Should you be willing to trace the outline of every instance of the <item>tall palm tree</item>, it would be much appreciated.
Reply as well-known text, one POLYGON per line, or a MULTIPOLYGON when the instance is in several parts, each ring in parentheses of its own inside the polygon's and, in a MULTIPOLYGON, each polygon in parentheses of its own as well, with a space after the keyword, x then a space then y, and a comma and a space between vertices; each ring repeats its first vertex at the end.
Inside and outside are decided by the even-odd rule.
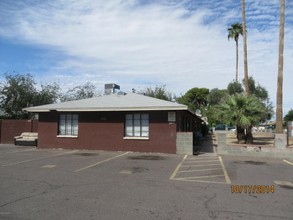
POLYGON ((280 0, 280 20, 279 39, 279 49, 278 68, 278 73, 277 92, 277 99, 276 118, 276 133, 282 134, 283 132, 283 126, 282 117, 283 107, 282 109, 283 101, 283 60, 284 40, 284 24, 285 4, 285 0, 280 0))
POLYGON ((241 94, 235 94, 229 98, 226 102, 218 107, 218 111, 216 111, 217 117, 226 123, 236 125, 237 129, 237 136, 238 142, 243 141, 248 144, 251 144, 253 141, 253 137, 251 132, 251 128, 262 120, 266 114, 266 109, 263 103, 256 97, 252 95, 250 96, 244 96, 241 94), (246 129, 246 133, 244 132, 246 129))
POLYGON ((228 30, 228 41, 231 38, 235 40, 236 44, 236 76, 235 78, 237 83, 238 81, 238 40, 240 35, 244 35, 243 34, 242 24, 240 23, 235 23, 233 24, 232 24, 230 28, 226 29, 228 30))
POLYGON ((242 0, 242 22, 243 34, 243 38, 244 56, 244 72, 245 86, 245 90, 246 96, 249 96, 250 92, 249 91, 249 87, 248 70, 247 52, 247 47, 246 26, 245 9, 245 0, 242 0))

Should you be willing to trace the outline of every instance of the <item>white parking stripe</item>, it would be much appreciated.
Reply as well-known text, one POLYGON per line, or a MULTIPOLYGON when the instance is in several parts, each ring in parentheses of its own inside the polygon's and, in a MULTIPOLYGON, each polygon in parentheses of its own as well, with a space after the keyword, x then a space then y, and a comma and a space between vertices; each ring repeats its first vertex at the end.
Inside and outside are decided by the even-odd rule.
POLYGON ((222 177, 225 175, 220 174, 222 175, 215 175, 201 176, 190 177, 178 178, 175 179, 191 179, 189 180, 196 179, 206 178, 217 177, 222 177))
POLYGON ((16 165, 29 162, 38 160, 50 158, 59 156, 73 153, 78 151, 79 150, 75 150, 73 151, 67 152, 59 154, 57 154, 49 156, 36 158, 22 161, 12 163, 1 165, 4 167, 15 165, 16 165))
POLYGON ((225 182, 220 182, 214 181, 204 180, 200 180, 186 179, 177 179, 176 177, 176 180, 182 181, 193 182, 206 183, 221 184, 228 184, 225 182))
POLYGON ((225 177, 225 179, 227 184, 231 184, 231 181, 228 175, 227 171, 225 167, 222 159, 220 155, 219 158, 219 159, 222 166, 225 177))
POLYGON ((190 164, 192 165, 183 165, 180 167, 200 167, 205 166, 203 167, 210 166, 221 166, 221 164, 207 164, 201 165, 203 164, 199 165, 194 165, 190 164))
POLYGON ((182 160, 178 165, 170 178, 171 179, 183 181, 188 181, 199 182, 212 183, 227 184, 231 184, 231 181, 229 177, 221 157, 216 156, 204 158, 205 157, 189 157, 185 156, 182 160))
POLYGON ((169 179, 174 179, 174 178, 178 172, 184 161, 187 157, 189 155, 185 155, 182 160, 177 166, 173 173, 172 174, 169 179))
POLYGON ((106 162, 110 161, 111 160, 125 155, 129 153, 130 152, 125 152, 125 153, 117 155, 113 157, 106 159, 102 161, 100 161, 94 164, 90 165, 86 167, 84 167, 80 169, 73 171, 75 172, 79 172, 83 170, 88 169, 103 163, 106 162))
POLYGON ((18 153, 29 151, 36 151, 36 149, 34 148, 32 149, 21 150, 15 151, 5 152, 1 152, 0 154, 5 154, 18 153))
POLYGON ((219 158, 216 156, 201 156, 200 158, 196 157, 186 158, 186 161, 200 161, 211 160, 219 158))
POLYGON ((208 160, 194 161, 186 161, 184 162, 189 164, 190 163, 205 163, 214 162, 218 162, 219 161, 217 157, 217 160, 208 160))
POLYGON ((194 170, 190 170, 178 171, 178 173, 183 173, 194 172, 198 172, 211 171, 216 170, 220 170, 223 168, 214 168, 212 169, 208 169, 194 170))
POLYGON ((283 161, 291 165, 293 165, 293 163, 288 161, 284 159, 283 161))
POLYGON ((273 182, 278 185, 280 186, 284 186, 293 187, 293 183, 292 183, 288 181, 280 181, 274 180, 273 182))

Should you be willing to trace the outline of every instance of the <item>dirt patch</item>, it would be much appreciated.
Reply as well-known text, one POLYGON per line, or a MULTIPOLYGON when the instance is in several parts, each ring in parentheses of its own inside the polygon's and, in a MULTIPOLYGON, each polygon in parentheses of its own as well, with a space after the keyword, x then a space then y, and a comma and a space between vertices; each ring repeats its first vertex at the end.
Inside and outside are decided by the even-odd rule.
MULTIPOLYGON (((251 146, 256 145, 269 147, 273 147, 274 145, 274 135, 271 133, 253 133, 253 144, 251 144, 251 146)), ((227 144, 238 144, 238 141, 236 137, 236 134, 232 133, 227 133, 227 144)))
POLYGON ((264 165, 268 163, 260 161, 254 161, 250 160, 248 161, 234 161, 234 163, 239 164, 244 164, 259 165, 264 165))
POLYGON ((81 156, 96 156, 99 154, 97 153, 74 153, 74 155, 81 156))
POLYGON ((149 170, 147 168, 139 167, 132 167, 131 171, 133 172, 131 173, 141 173, 149 170))
POLYGON ((130 167, 132 168, 128 168, 124 170, 121 170, 120 173, 122 174, 132 174, 145 172, 149 170, 148 168, 140 167, 130 167))
POLYGON ((162 156, 152 155, 140 155, 136 156, 129 156, 128 159, 137 160, 165 160, 166 158, 162 156))
POLYGON ((267 163, 265 162, 257 161, 253 161, 249 160, 251 161, 243 161, 247 164, 258 165, 263 165, 267 163))

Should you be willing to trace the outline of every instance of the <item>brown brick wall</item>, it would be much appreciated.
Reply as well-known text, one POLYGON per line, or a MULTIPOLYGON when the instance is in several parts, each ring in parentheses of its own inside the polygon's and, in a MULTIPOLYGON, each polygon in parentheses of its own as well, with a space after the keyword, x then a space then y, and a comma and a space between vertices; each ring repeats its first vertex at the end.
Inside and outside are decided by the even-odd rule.
POLYGON ((176 124, 168 124, 168 111, 163 111, 159 112, 155 111, 153 112, 149 112, 150 116, 150 122, 149 127, 150 131, 149 140, 124 140, 124 126, 125 112, 97 112, 79 113, 79 130, 77 138, 71 138, 57 137, 58 131, 58 113, 41 113, 40 115, 38 127, 39 133, 38 147, 45 148, 56 148, 79 149, 90 149, 116 151, 130 151, 151 152, 176 153, 176 124))
POLYGON ((31 132, 38 132, 38 120, 34 120, 30 121, 32 122, 32 127, 31 132))
POLYGON ((1 120, 0 127, 1 125, 0 132, 0 140, 2 144, 10 144, 14 143, 14 137, 19 135, 23 132, 37 132, 38 126, 38 120, 12 120, 6 119, 8 120, 1 120))

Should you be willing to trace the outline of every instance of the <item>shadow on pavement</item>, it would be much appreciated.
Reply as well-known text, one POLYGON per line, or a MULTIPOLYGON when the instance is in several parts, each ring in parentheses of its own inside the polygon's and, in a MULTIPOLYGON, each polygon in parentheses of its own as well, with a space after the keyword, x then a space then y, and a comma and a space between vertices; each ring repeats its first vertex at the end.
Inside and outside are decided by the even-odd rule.
POLYGON ((213 136, 210 134, 209 134, 202 138, 202 139, 197 146, 194 147, 194 155, 196 155, 208 153, 215 153, 214 150, 213 145, 214 147, 213 140, 213 136))

